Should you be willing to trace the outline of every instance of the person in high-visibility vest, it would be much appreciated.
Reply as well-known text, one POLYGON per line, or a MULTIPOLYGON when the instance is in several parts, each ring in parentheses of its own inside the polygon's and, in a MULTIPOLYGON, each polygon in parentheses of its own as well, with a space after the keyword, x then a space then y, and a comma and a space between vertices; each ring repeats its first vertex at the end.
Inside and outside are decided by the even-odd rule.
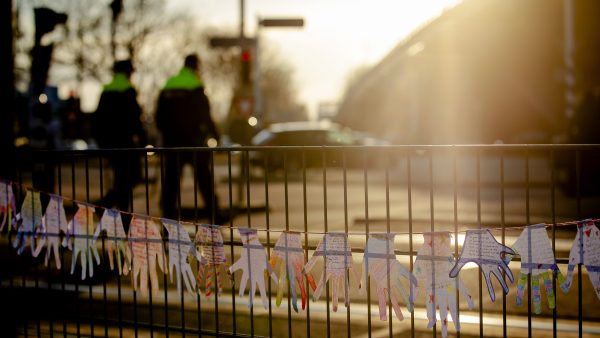
MULTIPOLYGON (((168 79, 159 96, 155 118, 158 130, 162 133, 163 147, 206 147, 209 141, 218 142, 219 133, 210 114, 209 100, 204 91, 204 85, 198 74, 200 69, 200 61, 197 55, 192 54, 185 57, 184 66, 178 74, 168 79)), ((163 217, 175 219, 178 217, 176 204, 180 189, 180 178, 184 164, 195 165, 195 178, 203 198, 208 217, 218 224, 223 222, 219 208, 210 166, 210 152, 203 151, 195 152, 180 152, 178 157, 176 153, 167 153, 165 157, 164 183, 161 204, 163 217)))
MULTIPOLYGON (((93 118, 93 133, 99 147, 108 149, 123 148, 133 148, 143 146, 145 142, 146 134, 141 120, 142 112, 137 100, 137 92, 130 82, 130 77, 134 70, 130 60, 115 61, 114 68, 114 75, 112 81, 104 85, 98 106, 93 118)), ((109 208, 115 206, 124 211, 130 210, 131 198, 131 191, 141 179, 141 158, 130 153, 115 152, 107 157, 112 168, 113 174, 112 187, 107 191, 99 202, 100 205, 109 208)))

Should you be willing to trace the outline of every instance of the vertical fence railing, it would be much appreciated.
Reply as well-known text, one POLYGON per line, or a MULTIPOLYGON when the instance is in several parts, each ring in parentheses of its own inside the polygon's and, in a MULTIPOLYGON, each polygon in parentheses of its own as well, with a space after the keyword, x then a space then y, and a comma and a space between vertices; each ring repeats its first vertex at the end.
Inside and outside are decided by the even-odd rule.
MULTIPOLYGON (((302 233, 305 260, 309 259, 326 232, 344 232, 351 243, 355 270, 362 270, 361 259, 370 233, 397 233, 395 255, 412 272, 423 232, 448 231, 454 236, 452 251, 456 259, 460 254, 464 230, 489 228, 503 245, 511 245, 525 225, 544 222, 559 266, 563 271, 568 261, 568 247, 576 234, 572 221, 600 217, 600 185, 590 169, 600 151, 600 145, 506 145, 496 146, 296 147, 191 149, 139 149, 84 151, 20 152, 13 184, 19 208, 29 188, 37 189, 43 195, 53 193, 64 196, 69 220, 77 209, 76 201, 92 204, 104 198, 111 183, 110 157, 114 152, 141 160, 143 178, 140 185, 129 191, 130 208, 122 211, 128 221, 135 213, 161 218, 161 195, 165 188, 165 158, 174 159, 181 168, 184 158, 191 158, 192 179, 184 178, 176 196, 177 220, 184 222, 193 239, 201 224, 229 218, 222 225, 229 264, 238 258, 242 244, 234 230, 244 227, 256 229, 270 259, 277 238, 282 232, 297 231, 302 233), (206 202, 198 199, 199 183, 195 177, 200 152, 209 152, 208 163, 214 196, 226 196, 218 209, 214 198, 211 210, 202 210, 206 202)), ((40 258, 13 255, 12 244, 17 231, 3 232, 6 256, 0 258, 28 265, 2 274, 0 290, 38 297, 56 292, 69 301, 62 304, 43 304, 41 308, 22 314, 12 324, 20 336, 152 336, 159 333, 167 337, 202 336, 370 336, 378 330, 389 336, 408 333, 412 338, 427 331, 423 290, 415 298, 415 308, 407 312, 405 325, 396 325, 391 292, 385 294, 387 313, 385 322, 379 320, 373 310, 373 282, 363 275, 367 292, 360 294, 351 282, 350 272, 345 272, 344 296, 351 298, 352 304, 336 314, 331 305, 330 282, 325 285, 325 296, 316 302, 309 301, 299 314, 292 312, 291 279, 286 286, 285 305, 280 308, 272 301, 278 287, 267 277, 268 307, 246 307, 249 297, 236 297, 240 279, 234 277, 222 296, 216 290, 210 299, 201 294, 202 286, 198 278, 198 293, 191 295, 183 287, 178 293, 165 273, 160 280, 161 293, 144 297, 132 288, 129 278, 107 268, 107 236, 101 236, 96 244, 101 251, 101 265, 95 269, 94 277, 82 281, 70 272, 71 252, 60 248, 61 271, 55 271, 51 259, 48 268, 40 264, 40 258)), ((581 336, 600 333, 598 302, 582 268, 577 265, 577 288, 571 292, 577 299, 557 293, 557 277, 552 278, 556 307, 540 315, 532 314, 532 288, 527 286, 527 304, 523 309, 513 306, 514 293, 502 294, 501 304, 490 303, 484 292, 481 268, 462 270, 479 302, 474 310, 467 309, 457 291, 455 296, 463 328, 470 335, 484 336, 493 327, 500 327, 503 337, 524 331, 530 337, 551 332, 554 338, 562 332, 576 332, 581 336), (549 328, 540 317, 551 321, 549 328)), ((442 325, 434 325, 430 332, 436 338, 442 325)), ((309 298, 313 295, 308 280, 303 282, 309 298)), ((521 260, 515 256, 511 268, 517 270, 521 260)), ((168 250, 168 240, 164 229, 162 247, 168 250)), ((287 265, 282 271, 290 278, 294 276, 287 265)), ((392 288, 390 279, 382 284, 392 288)), ((387 275, 392 273, 388 260, 387 275)))

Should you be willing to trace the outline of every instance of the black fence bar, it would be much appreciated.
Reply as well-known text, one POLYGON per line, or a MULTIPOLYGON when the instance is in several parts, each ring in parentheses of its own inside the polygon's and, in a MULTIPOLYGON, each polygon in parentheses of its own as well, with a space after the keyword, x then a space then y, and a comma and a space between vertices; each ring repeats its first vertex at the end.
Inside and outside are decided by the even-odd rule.
MULTIPOLYGON (((478 229, 482 229, 481 206, 481 154, 478 148, 476 151, 476 182, 477 200, 476 198, 477 206, 477 225, 478 229)), ((483 271, 481 267, 482 266, 478 266, 479 273, 478 274, 478 283, 479 313, 479 336, 484 338, 484 334, 483 313, 484 312, 483 301, 482 273, 483 271)))
MULTIPOLYGON (((506 243, 505 204, 505 189, 504 182, 505 184, 504 169, 504 154, 503 150, 500 154, 500 190, 501 194, 500 198, 501 208, 500 213, 501 217, 502 237, 502 245, 505 245, 506 243)), ((507 321, 506 294, 502 293, 502 312, 503 332, 503 336, 507 338, 507 321)), ((506 273, 505 271, 502 272, 502 276, 506 281, 506 273)))
MULTIPOLYGON (((600 185, 589 172, 600 149, 600 145, 513 145, 419 146, 377 147, 272 147, 151 149, 129 149, 74 151, 19 151, 17 182, 13 182, 18 209, 29 187, 41 191, 44 203, 48 193, 64 194, 67 214, 70 220, 77 209, 76 201, 90 203, 103 198, 113 179, 109 159, 116 153, 141 160, 142 179, 140 185, 129 191, 130 207, 122 211, 126 230, 132 214, 162 217, 160 200, 165 186, 164 158, 171 155, 178 159, 191 154, 193 171, 197 170, 196 153, 208 152, 213 196, 226 196, 222 212, 214 202, 212 210, 202 210, 197 195, 200 187, 195 177, 190 181, 183 179, 177 193, 177 218, 189 232, 197 232, 200 223, 214 223, 229 215, 222 225, 229 264, 236 262, 242 244, 237 236, 236 228, 249 227, 258 230, 269 259, 280 232, 299 230, 302 234, 305 261, 309 259, 326 232, 343 232, 349 238, 355 258, 364 253, 369 234, 377 232, 397 233, 394 254, 412 272, 423 232, 448 231, 454 236, 453 255, 459 258, 464 230, 489 228, 503 244, 510 246, 526 224, 546 223, 553 251, 561 270, 568 264, 568 247, 577 232, 575 222, 585 218, 599 219, 600 185), (256 208, 264 200, 265 208, 256 208)), ((280 308, 272 302, 276 287, 268 277, 268 310, 237 305, 236 282, 206 303, 200 293, 190 297, 186 291, 174 292, 176 286, 166 274, 162 277, 160 294, 143 296, 131 287, 129 279, 106 267, 108 236, 101 236, 96 244, 102 253, 99 267, 94 260, 94 276, 83 281, 70 271, 72 254, 62 247, 59 256, 63 269, 55 272, 51 260, 48 267, 40 266, 42 259, 28 257, 28 250, 20 256, 4 250, 9 256, 0 258, 18 262, 19 269, 3 271, 0 287, 5 291, 36 295, 59 293, 67 302, 27 312, 13 324, 21 336, 128 336, 163 335, 175 337, 193 336, 372 336, 374 332, 390 336, 401 335, 420 336, 425 333, 437 336, 442 324, 427 330, 422 285, 410 315, 410 325, 396 325, 391 291, 394 280, 378 281, 387 287, 386 321, 380 321, 372 309, 371 280, 366 277, 363 295, 350 283, 351 304, 345 311, 331 312, 331 281, 325 284, 325 297, 308 303, 304 313, 292 312, 291 279, 287 285, 287 305, 280 308)), ((495 327, 505 336, 527 332, 528 336, 557 335, 569 330, 578 332, 580 336, 600 333, 598 304, 584 270, 577 264, 577 288, 568 295, 559 295, 556 276, 553 280, 556 308, 533 315, 531 277, 527 281, 527 307, 515 308, 512 294, 502 295, 502 304, 492 305, 484 296, 481 269, 466 269, 460 273, 470 276, 464 281, 472 291, 478 288, 478 307, 468 311, 457 290, 455 295, 464 335, 485 335, 495 327)), ((10 230, 1 244, 12 248, 17 230, 10 230)), ((320 259, 313 273, 328 272, 320 259)), ((168 249, 166 230, 161 228, 163 248, 168 249)), ((516 255, 509 266, 517 270, 521 258, 516 255)), ((311 284, 303 280, 308 297, 312 296, 311 284)), ((343 279, 346 287, 351 275, 347 270, 343 279)), ((355 270, 363 270, 356 260, 352 263, 355 270)), ((393 271, 388 261, 387 276, 393 271)), ((286 265, 285 273, 293 276, 286 265)))

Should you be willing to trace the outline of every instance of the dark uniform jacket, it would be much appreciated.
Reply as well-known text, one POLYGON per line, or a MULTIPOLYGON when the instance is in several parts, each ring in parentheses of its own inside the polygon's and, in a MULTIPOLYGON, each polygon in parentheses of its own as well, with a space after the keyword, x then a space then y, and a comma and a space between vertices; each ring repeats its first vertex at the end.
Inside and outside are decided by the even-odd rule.
POLYGON ((104 86, 97 109, 94 116, 92 129, 94 133, 94 137, 101 148, 120 148, 139 147, 145 140, 145 133, 141 119, 142 112, 137 100, 137 93, 127 78, 124 74, 117 73, 109 84, 104 86), (134 143, 134 137, 136 136, 140 143, 134 143))
POLYGON ((218 139, 219 135, 213 120, 210 115, 210 107, 208 99, 204 92, 204 88, 202 83, 197 77, 192 70, 184 67, 177 75, 169 79, 160 94, 157 106, 156 117, 157 128, 161 131, 163 138, 163 145, 167 147, 206 146, 207 139, 211 137, 218 139))

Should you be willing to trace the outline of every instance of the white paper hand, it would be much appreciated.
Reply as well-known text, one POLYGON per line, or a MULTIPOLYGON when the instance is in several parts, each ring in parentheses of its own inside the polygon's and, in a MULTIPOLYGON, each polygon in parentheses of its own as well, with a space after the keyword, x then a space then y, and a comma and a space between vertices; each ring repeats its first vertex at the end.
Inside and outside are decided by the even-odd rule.
POLYGON ((565 285, 566 290, 570 289, 572 281, 574 268, 579 264, 583 264, 586 268, 591 282, 599 300, 600 298, 600 233, 593 220, 588 219, 577 223, 577 233, 570 252, 567 279, 565 285))
MULTIPOLYGON (((303 277, 302 270, 305 264, 304 251, 301 240, 300 233, 292 232, 282 232, 273 250, 270 261, 272 268, 276 270, 276 266, 280 265, 278 288, 277 292, 276 305, 280 306, 283 296, 283 291, 286 287, 288 279, 290 282, 290 288, 292 299, 292 306, 295 312, 298 312, 297 302, 296 283, 300 289, 301 293, 302 309, 305 309, 307 294, 303 277)), ((316 284, 311 273, 307 273, 306 277, 313 291, 316 289, 316 284)))
POLYGON ((224 249, 223 238, 218 225, 201 224, 198 228, 195 238, 196 252, 199 256, 197 257, 199 261, 198 272, 196 278, 198 285, 202 285, 204 275, 205 293, 205 297, 210 297, 212 293, 212 287, 213 279, 215 280, 217 293, 219 295, 223 292, 220 268, 227 262, 224 249))
POLYGON ((196 251, 188 233, 182 225, 177 221, 166 219, 161 219, 162 223, 168 232, 168 248, 169 258, 168 260, 170 279, 173 283, 173 275, 176 274, 177 289, 179 294, 181 291, 181 282, 182 276, 187 289, 190 293, 194 293, 196 288, 196 281, 190 265, 188 261, 188 256, 192 255, 197 257, 196 251))
POLYGON ((303 272, 306 274, 311 271, 319 257, 323 256, 325 264, 322 275, 313 294, 313 301, 318 300, 327 282, 330 281, 332 292, 332 309, 336 313, 338 304, 338 284, 343 281, 345 306, 348 307, 350 302, 349 295, 349 278, 346 278, 346 270, 354 278, 355 282, 358 282, 352 263, 352 254, 347 235, 344 233, 328 233, 323 236, 323 240, 320 242, 311 258, 304 267, 303 272))
MULTIPOLYGON (((471 296, 460 278, 451 278, 449 273, 454 263, 454 258, 450 246, 450 242, 451 236, 449 232, 432 232, 423 234, 424 240, 424 244, 418 251, 414 266, 414 273, 419 283, 419 287, 426 287, 426 300, 427 316, 429 320, 428 328, 432 328, 437 321, 436 314, 436 308, 439 308, 440 317, 442 324, 442 337, 447 337, 447 317, 449 311, 457 331, 460 331, 460 323, 458 315, 458 306, 456 296, 456 288, 458 288, 459 292, 467 301, 469 310, 473 308, 473 300, 471 296)), ((415 287, 412 295, 416 297, 419 290, 415 287)))
POLYGON ((68 224, 67 236, 63 241, 63 246, 68 246, 73 252, 72 257, 71 274, 74 273, 78 256, 81 255, 82 280, 87 277, 86 273, 89 267, 89 277, 93 277, 93 257, 97 258, 95 263, 100 264, 100 258, 93 235, 95 230, 94 223, 94 218, 95 210, 93 206, 77 201, 78 209, 73 218, 68 224))
POLYGON ((375 286, 378 296, 380 320, 387 321, 387 309, 386 305, 389 298, 397 318, 403 320, 403 316, 399 304, 400 298, 404 301, 409 311, 413 310, 413 302, 410 293, 417 285, 417 278, 405 268, 396 258, 394 251, 394 240, 395 234, 383 233, 381 234, 370 234, 369 237, 363 260, 363 273, 360 286, 365 285, 366 278, 370 277, 375 286), (401 282, 401 277, 406 278, 409 282, 408 291, 401 282))
MULTIPOLYGON (((517 285, 517 289, 516 304, 520 307, 523 303, 523 299, 527 281, 527 276, 531 274, 531 288, 533 296, 534 313, 541 314, 541 299, 540 282, 545 286, 549 307, 551 309, 555 308, 555 299, 552 276, 556 276, 561 287, 565 293, 565 280, 556 263, 551 244, 546 231, 545 224, 537 224, 526 227, 512 247, 515 252, 521 256, 521 270, 517 285)), ((509 262, 512 256, 508 255, 505 261, 509 262)))
POLYGON ((68 230, 68 224, 65 211, 63 204, 63 199, 61 196, 51 194, 49 202, 46 208, 46 212, 42 219, 42 225, 37 232, 40 236, 38 240, 38 245, 34 253, 36 258, 44 247, 46 248, 45 266, 48 266, 49 259, 51 254, 54 253, 55 262, 57 269, 61 269, 61 263, 59 255, 60 237, 59 238, 61 229, 66 234, 68 230))
POLYGON ((140 291, 143 296, 148 296, 148 275, 150 278, 150 282, 153 296, 158 295, 159 285, 156 268, 157 262, 160 269, 166 274, 165 264, 165 257, 159 228, 151 218, 137 215, 132 218, 129 228, 128 250, 130 250, 132 275, 132 284, 135 291, 140 291))
POLYGON ((112 209, 105 209, 98 226, 94 234, 94 241, 96 241, 102 231, 105 231, 107 237, 106 248, 109 259, 110 268, 114 271, 114 259, 113 255, 116 256, 117 265, 119 274, 128 274, 129 268, 128 263, 132 260, 126 247, 127 236, 124 229, 121 214, 118 210, 112 209))
POLYGON ((251 284, 250 289, 248 307, 252 307, 254 295, 258 286, 264 308, 268 308, 268 296, 265 290, 265 284, 264 273, 266 269, 276 285, 277 283, 277 278, 267 261, 267 256, 264 248, 259 241, 256 230, 241 228, 238 230, 243 246, 240 258, 227 270, 231 276, 235 271, 242 269, 242 276, 240 281, 239 296, 242 297, 247 283, 249 279, 251 284))
POLYGON ((4 230, 5 227, 8 223, 8 231, 11 231, 13 223, 16 218, 16 204, 11 182, 4 180, 0 179, 0 215, 2 215, 2 220, 0 223, 0 232, 4 230))
POLYGON ((18 248, 16 252, 20 255, 24 250, 28 239, 29 238, 32 255, 35 255, 34 235, 37 228, 42 225, 42 207, 40 197, 40 193, 36 191, 28 190, 22 205, 20 213, 17 215, 17 219, 21 220, 13 245, 14 248, 18 248))
POLYGON ((493 302, 496 299, 494 289, 490 279, 492 273, 497 278, 501 285, 505 294, 508 294, 509 289, 502 275, 503 270, 512 283, 514 279, 512 272, 505 261, 503 260, 502 253, 514 255, 515 253, 512 249, 496 241, 496 240, 488 229, 478 229, 476 230, 467 230, 461 254, 456 264, 450 272, 450 277, 456 277, 463 266, 469 262, 473 262, 480 266, 485 279, 490 297, 493 302))

